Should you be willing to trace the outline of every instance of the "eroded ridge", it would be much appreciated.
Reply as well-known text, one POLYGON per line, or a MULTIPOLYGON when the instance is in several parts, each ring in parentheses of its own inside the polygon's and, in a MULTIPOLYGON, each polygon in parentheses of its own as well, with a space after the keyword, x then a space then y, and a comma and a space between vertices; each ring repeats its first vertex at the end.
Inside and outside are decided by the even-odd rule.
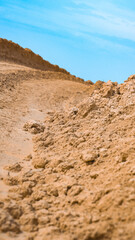
MULTIPOLYGON (((0 38, 0 63, 1 61, 18 64, 24 66, 31 68, 36 69, 43 71, 48 71, 62 73, 69 76, 66 77, 75 79, 79 81, 84 81, 84 80, 80 78, 76 78, 76 76, 72 75, 66 70, 62 68, 61 69, 58 65, 54 65, 47 61, 43 59, 40 55, 36 54, 32 51, 30 49, 21 47, 20 45, 6 39, 4 39, 0 38)), ((93 83, 90 80, 89 84, 93 83)))

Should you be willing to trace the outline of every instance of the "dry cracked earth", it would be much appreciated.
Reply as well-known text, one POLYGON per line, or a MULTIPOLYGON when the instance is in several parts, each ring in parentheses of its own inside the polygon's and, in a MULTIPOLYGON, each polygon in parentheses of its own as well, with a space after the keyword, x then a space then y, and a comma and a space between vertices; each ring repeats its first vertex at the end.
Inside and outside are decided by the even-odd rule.
POLYGON ((111 240, 135 240, 135 234, 135 111, 135 79, 134 75, 122 84, 113 83, 109 80, 107 83, 99 82, 93 85, 81 82, 63 73, 37 70, 10 62, 0 61, 0 134, 1 138, 0 147, 0 240, 111 240))

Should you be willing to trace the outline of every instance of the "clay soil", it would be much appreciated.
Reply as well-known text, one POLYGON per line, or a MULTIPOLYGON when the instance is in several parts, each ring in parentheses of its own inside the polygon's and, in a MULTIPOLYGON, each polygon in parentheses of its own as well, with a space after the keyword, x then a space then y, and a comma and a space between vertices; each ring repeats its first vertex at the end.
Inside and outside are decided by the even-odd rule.
POLYGON ((106 83, 98 82, 94 85, 90 82, 86 83, 64 71, 58 71, 38 69, 2 59, 0 63, 0 158, 0 240, 114 240, 135 240, 135 167, 134 163, 135 157, 135 79, 134 75, 122 84, 113 83, 109 81, 106 83))

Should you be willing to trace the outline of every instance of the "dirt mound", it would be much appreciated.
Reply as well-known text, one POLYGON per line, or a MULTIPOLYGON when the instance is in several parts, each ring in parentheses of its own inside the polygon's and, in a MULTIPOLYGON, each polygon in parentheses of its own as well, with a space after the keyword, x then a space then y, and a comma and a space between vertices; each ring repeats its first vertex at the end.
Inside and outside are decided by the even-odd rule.
POLYGON ((135 168, 134 164, 135 154, 135 75, 130 76, 123 84, 99 81, 93 84, 90 80, 86 83, 81 79, 71 75, 64 70, 52 65, 30 51, 26 50, 11 42, 1 39, 0 44, 0 96, 0 133, 1 137, 0 148, 0 239, 5 240, 102 240, 134 240, 135 232, 135 168))
POLYGON ((10 237, 23 239, 44 240, 56 239, 89 240, 133 240, 135 235, 135 170, 134 166, 135 152, 135 131, 134 127, 135 117, 135 80, 132 75, 124 84, 119 85, 110 81, 106 83, 98 82, 93 89, 89 91, 89 96, 85 94, 80 103, 76 102, 72 103, 64 109, 54 109, 46 113, 45 120, 41 123, 25 123, 24 130, 28 125, 31 133, 37 134, 33 138, 33 143, 34 147, 32 155, 29 155, 20 162, 6 167, 8 174, 3 180, 9 188, 8 196, 0 202, 1 209, 0 222, 0 230, 3 234, 8 233, 10 237))

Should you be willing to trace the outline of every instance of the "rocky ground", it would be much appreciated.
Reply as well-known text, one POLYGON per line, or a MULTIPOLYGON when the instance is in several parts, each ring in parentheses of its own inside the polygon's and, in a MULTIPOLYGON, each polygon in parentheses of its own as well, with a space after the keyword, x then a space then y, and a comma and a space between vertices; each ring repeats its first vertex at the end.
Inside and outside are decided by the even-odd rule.
POLYGON ((134 240, 135 232, 135 167, 134 163, 135 157, 135 76, 132 76, 122 84, 113 83, 109 80, 107 83, 99 82, 93 85, 87 85, 74 79, 64 79, 62 73, 56 73, 44 72, 9 63, 2 62, 0 66, 1 89, 0 116, 0 132, 1 136, 0 156, 1 160, 0 165, 0 240, 7 240, 111 240, 134 240))

